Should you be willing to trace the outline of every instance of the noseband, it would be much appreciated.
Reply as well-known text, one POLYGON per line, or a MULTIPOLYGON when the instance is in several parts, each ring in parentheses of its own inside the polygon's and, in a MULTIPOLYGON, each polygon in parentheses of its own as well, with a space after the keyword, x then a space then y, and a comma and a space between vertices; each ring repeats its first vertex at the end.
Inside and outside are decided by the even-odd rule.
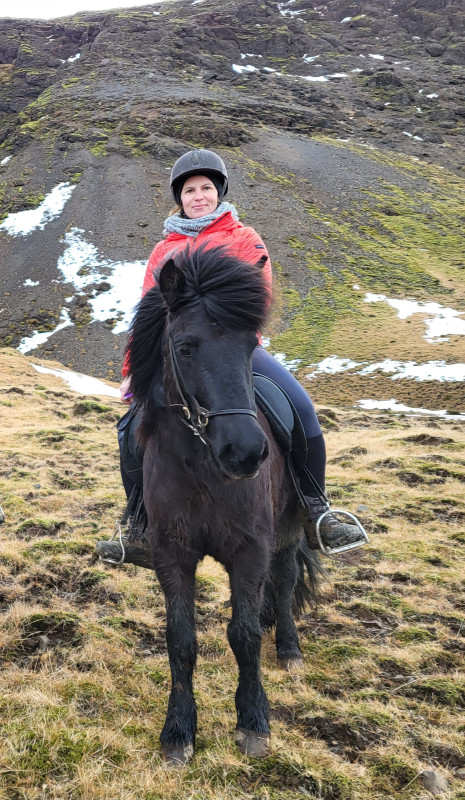
POLYGON ((208 444, 206 437, 206 429, 210 418, 215 416, 234 415, 238 414, 251 416, 257 419, 257 414, 256 410, 239 408, 233 409, 223 409, 215 411, 210 411, 202 407, 194 396, 189 394, 186 389, 175 351, 174 345, 170 335, 168 341, 173 374, 177 390, 182 402, 179 404, 170 404, 170 407, 176 407, 181 408, 184 416, 179 415, 181 420, 204 444, 208 444))

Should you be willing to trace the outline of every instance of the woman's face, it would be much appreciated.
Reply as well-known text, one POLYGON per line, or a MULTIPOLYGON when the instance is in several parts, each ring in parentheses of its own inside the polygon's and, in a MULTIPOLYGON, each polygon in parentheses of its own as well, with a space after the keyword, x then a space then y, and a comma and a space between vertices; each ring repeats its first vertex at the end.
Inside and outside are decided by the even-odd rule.
POLYGON ((181 204, 184 212, 188 218, 195 219, 201 218, 214 212, 218 204, 218 192, 215 186, 210 179, 205 176, 199 175, 194 175, 185 180, 181 193, 181 204))

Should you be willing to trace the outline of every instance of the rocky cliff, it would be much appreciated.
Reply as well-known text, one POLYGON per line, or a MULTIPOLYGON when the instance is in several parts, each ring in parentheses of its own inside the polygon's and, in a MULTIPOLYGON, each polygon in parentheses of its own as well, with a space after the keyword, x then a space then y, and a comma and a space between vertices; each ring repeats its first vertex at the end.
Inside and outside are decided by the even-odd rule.
MULTIPOLYGON (((246 223, 254 225, 267 241, 275 268, 276 304, 269 331, 272 348, 294 360, 305 380, 309 366, 332 354, 359 364, 454 362, 464 361, 461 325, 427 339, 428 303, 436 304, 439 318, 448 310, 461 323, 465 301, 463 223, 465 128, 465 17, 461 0, 398 0, 361 3, 332 0, 321 6, 311 0, 248 2, 244 0, 181 0, 110 13, 83 14, 50 22, 3 20, 0 50, 0 234, 0 342, 102 376, 118 378, 125 340, 125 331, 144 266, 170 206, 167 178, 172 161, 190 147, 209 146, 221 152, 231 171, 231 198, 246 223), (390 300, 416 301, 415 317, 396 315, 390 300)), ((414 405, 463 411, 458 383, 397 376, 397 398, 414 405)), ((365 395, 366 380, 351 368, 329 379, 324 370, 313 384, 320 397, 348 403, 365 395)), ((392 396, 392 375, 380 368, 372 370, 371 395, 392 396)))

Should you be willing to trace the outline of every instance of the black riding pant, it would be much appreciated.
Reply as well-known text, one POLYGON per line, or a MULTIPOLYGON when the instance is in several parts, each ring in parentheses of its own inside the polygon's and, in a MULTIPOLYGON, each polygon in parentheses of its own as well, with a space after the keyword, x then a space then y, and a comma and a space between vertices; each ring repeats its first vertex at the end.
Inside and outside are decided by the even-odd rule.
MULTIPOLYGON (((271 379, 283 389, 291 400, 301 420, 307 440, 308 452, 306 466, 324 492, 325 486, 326 450, 322 431, 314 407, 309 395, 289 370, 274 357, 264 348, 260 346, 255 349, 252 363, 253 371, 271 379)), ((303 493, 313 497, 314 491, 312 484, 303 477, 300 482, 303 493)))

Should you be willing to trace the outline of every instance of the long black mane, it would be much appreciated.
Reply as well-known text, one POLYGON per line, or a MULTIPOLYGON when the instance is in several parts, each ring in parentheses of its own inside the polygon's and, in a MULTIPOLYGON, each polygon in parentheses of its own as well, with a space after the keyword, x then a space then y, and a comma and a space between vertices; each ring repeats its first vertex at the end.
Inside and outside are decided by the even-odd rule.
POLYGON ((131 386, 137 400, 143 402, 148 396, 152 383, 156 381, 161 384, 162 359, 164 335, 170 313, 174 315, 187 307, 201 306, 212 320, 229 330, 236 329, 260 330, 264 324, 270 302, 270 294, 263 275, 263 259, 252 265, 230 255, 226 247, 220 247, 208 249, 187 247, 174 258, 175 265, 182 273, 184 279, 179 291, 168 301, 162 293, 159 283, 162 267, 155 273, 156 285, 146 293, 138 305, 131 327, 127 349, 131 375, 131 386))

